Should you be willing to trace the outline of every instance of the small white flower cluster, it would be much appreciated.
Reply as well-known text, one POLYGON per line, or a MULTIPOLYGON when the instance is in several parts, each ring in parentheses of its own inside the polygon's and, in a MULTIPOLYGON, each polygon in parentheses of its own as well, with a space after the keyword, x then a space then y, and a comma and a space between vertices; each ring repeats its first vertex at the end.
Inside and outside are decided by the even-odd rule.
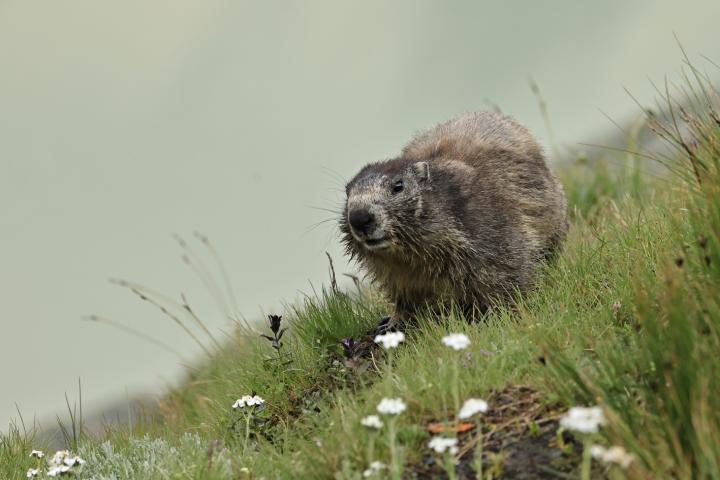
MULTIPOLYGON (((407 406, 401 398, 383 398, 377 406, 376 408, 379 413, 390 415, 398 415, 406 410, 407 406)), ((361 419, 360 424, 371 429, 380 429, 385 425, 378 415, 371 414, 361 419)))
POLYGON ((485 413, 488 409, 488 405, 486 401, 481 399, 471 398, 465 401, 458 414, 458 419, 466 419, 470 418, 478 413, 485 413))
MULTIPOLYGON (((46 475, 49 477, 55 477, 64 474, 73 472, 75 468, 81 466, 86 463, 82 458, 76 455, 72 455, 68 450, 60 450, 47 460, 47 470, 46 475)), ((30 468, 26 473, 26 478, 37 478, 41 473, 41 468, 30 468)), ((28 456, 40 459, 46 456, 43 451, 33 449, 28 456)))
MULTIPOLYGON (((26 473, 26 477, 29 478, 34 478, 38 477, 40 473, 40 469, 38 468, 30 468, 26 473)), ((44 457, 45 455, 43 451, 33 449, 30 453, 28 457, 34 457, 39 459, 44 457)))
MULTIPOLYGON (((55 477, 74 471, 76 467, 79 467, 85 464, 86 461, 76 455, 72 455, 68 450, 58 450, 53 456, 48 459, 48 466, 47 477, 55 477)), ((31 478, 30 473, 28 470, 28 478, 31 478)))
POLYGON ((366 427, 380 430, 384 425, 381 419, 376 415, 369 415, 361 419, 361 424, 366 427))
POLYGON ((363 472, 363 478, 369 478, 377 475, 387 467, 385 464, 376 460, 370 464, 370 468, 369 468, 363 472))
POLYGON ((582 433, 597 433, 599 426, 606 425, 606 420, 602 408, 598 406, 592 407, 572 407, 560 420, 560 426, 566 429, 573 430, 582 433))
POLYGON ((369 468, 363 471, 363 478, 369 478, 380 473, 387 466, 383 463, 378 461, 374 461, 370 464, 369 468))
POLYGON ((379 413, 386 414, 396 415, 401 413, 405 411, 407 407, 406 403, 400 398, 383 398, 380 402, 376 408, 379 413))
POLYGON ((382 335, 377 335, 374 339, 375 343, 380 343, 387 350, 398 347, 400 343, 401 343, 405 340, 405 336, 403 332, 389 332, 382 335))
POLYGON ((437 453, 445 453, 446 451, 452 455, 458 454, 458 442, 457 438, 449 438, 436 436, 432 438, 428 444, 429 447, 437 453))
POLYGON ((465 334, 457 333, 453 333, 442 338, 442 343, 451 348, 457 351, 463 350, 469 346, 471 342, 469 338, 465 334))
POLYGON ((265 403, 264 399, 257 395, 245 395, 235 401, 232 405, 232 409, 239 409, 243 408, 247 406, 249 407, 254 406, 260 406, 265 403))
POLYGON ((627 469, 634 460, 634 455, 627 452, 622 446, 613 446, 608 448, 598 445, 593 445, 590 450, 592 457, 605 463, 611 463, 619 465, 622 469, 627 469))

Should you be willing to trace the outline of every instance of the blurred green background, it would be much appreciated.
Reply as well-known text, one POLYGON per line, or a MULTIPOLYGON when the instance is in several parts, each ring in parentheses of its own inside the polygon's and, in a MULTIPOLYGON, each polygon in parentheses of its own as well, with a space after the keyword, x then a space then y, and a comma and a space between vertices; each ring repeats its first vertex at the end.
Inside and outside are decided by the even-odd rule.
MULTIPOLYGON (((50 418, 64 407, 64 394, 75 400, 80 376, 86 413, 134 395, 157 392, 175 379, 199 353, 189 337, 157 311, 106 281, 111 275, 135 280, 177 297, 184 291, 202 318, 215 330, 230 326, 196 277, 181 263, 172 232, 188 237, 196 229, 211 237, 232 277, 240 310, 248 319, 283 310, 282 304, 328 280, 326 250, 334 257, 338 274, 355 270, 343 262, 333 221, 308 229, 331 214, 311 207, 336 208, 342 201, 342 182, 366 162, 396 155, 412 133, 460 112, 497 106, 531 128, 551 152, 550 139, 528 80, 532 75, 545 97, 557 142, 566 148, 611 137, 614 128, 598 109, 625 124, 639 114, 623 85, 648 104, 654 95, 648 77, 658 81, 680 69, 681 57, 673 32, 695 58, 701 53, 720 63, 717 29, 720 7, 718 0, 690 1, 521 2, 339 1, 275 2, 203 1, 43 2, 0 0, 0 318, 0 429, 16 414, 15 402, 26 417, 50 418), (80 321, 87 313, 97 313, 163 340, 184 352, 184 362, 154 345, 104 326, 80 321)), ((707 73, 716 77, 720 71, 710 66, 707 73)))

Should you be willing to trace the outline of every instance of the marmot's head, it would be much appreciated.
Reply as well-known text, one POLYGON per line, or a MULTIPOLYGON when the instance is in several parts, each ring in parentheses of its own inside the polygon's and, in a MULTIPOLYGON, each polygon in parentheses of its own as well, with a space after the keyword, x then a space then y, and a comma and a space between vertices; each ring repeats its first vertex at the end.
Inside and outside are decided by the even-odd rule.
POLYGON ((413 240, 417 241, 417 235, 421 230, 426 205, 423 200, 424 194, 430 187, 430 175, 428 163, 421 161, 413 162, 403 159, 397 159, 367 165, 346 186, 347 198, 340 223, 343 239, 351 253, 363 255, 370 252, 377 253, 384 251, 401 250, 409 246, 407 242, 413 240))

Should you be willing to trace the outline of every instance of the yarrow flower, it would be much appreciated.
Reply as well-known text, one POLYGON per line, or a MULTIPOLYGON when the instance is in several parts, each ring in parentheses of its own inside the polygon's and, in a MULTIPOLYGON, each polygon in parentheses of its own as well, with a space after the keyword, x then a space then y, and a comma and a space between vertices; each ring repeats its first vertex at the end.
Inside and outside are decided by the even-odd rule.
POLYGON ((488 409, 488 405, 485 400, 472 398, 465 401, 458 414, 458 419, 467 419, 473 416, 478 413, 485 413, 488 409))
POLYGON ((404 401, 400 398, 383 398, 377 406, 377 410, 379 413, 396 415, 401 413, 405 411, 407 407, 404 401))
POLYGON ((55 454, 47 461, 50 463, 55 464, 59 464, 63 462, 64 458, 70 455, 70 452, 67 450, 59 450, 55 452, 55 454))
POLYGON ((560 420, 560 426, 567 429, 577 431, 583 433, 597 433, 598 427, 606 424, 606 420, 602 408, 598 406, 593 407, 572 407, 560 420))
POLYGON ((428 444, 429 447, 437 453, 443 453, 447 450, 450 454, 455 455, 458 451, 457 443, 458 443, 457 438, 453 438, 439 437, 437 436, 432 438, 428 444))
POLYGON ((85 463, 85 461, 79 457, 77 456, 66 456, 63 462, 66 466, 71 467, 75 465, 81 465, 85 463))
POLYGON ((386 468, 386 466, 384 463, 377 461, 373 461, 369 466, 369 468, 363 471, 363 477, 368 478, 378 473, 382 470, 386 468))
POLYGON ((449 347, 453 348, 454 350, 458 351, 462 350, 466 348, 470 345, 470 340, 465 334, 457 333, 453 333, 442 338, 442 343, 449 347))
POLYGON ((403 332, 389 332, 381 335, 377 335, 374 339, 375 343, 381 343, 385 349, 395 348, 401 343, 405 340, 405 336, 403 332))
POLYGON ((634 455, 627 452, 622 446, 613 446, 608 448, 598 445, 593 445, 590 450, 592 457, 605 463, 613 463, 619 465, 622 469, 627 469, 634 460, 634 455))
POLYGON ((76 465, 81 465, 85 463, 83 459, 78 456, 74 456, 67 450, 58 450, 48 462, 53 466, 65 465, 70 467, 76 465))
POLYGON ((257 395, 246 395, 238 399, 232 404, 232 408, 236 409, 253 406, 260 406, 265 403, 264 399, 257 395))
POLYGON ((49 468, 47 472, 47 476, 50 477, 55 477, 64 473, 69 472, 71 467, 64 465, 59 465, 61 466, 57 466, 49 468))
POLYGON ((29 455, 30 457, 43 458, 45 454, 42 451, 36 450, 33 449, 29 455))
POLYGON ((56 467, 52 467, 48 469, 48 474, 47 472, 48 477, 56 477, 59 475, 61 475, 70 471, 70 467, 66 465, 59 465, 56 467))
POLYGON ((361 419, 360 423, 364 426, 369 428, 380 429, 383 427, 383 423, 377 415, 369 415, 361 419))
MULTIPOLYGON (((86 463, 82 458, 76 455, 72 455, 68 450, 59 450, 48 460, 48 469, 46 473, 48 477, 55 477, 72 471, 74 466, 81 466, 86 463)), ((29 474, 31 473, 28 471, 28 478, 32 478, 29 474)))
POLYGON ((28 478, 34 478, 38 476, 40 472, 40 470, 36 468, 35 469, 31 468, 27 471, 26 476, 28 478))

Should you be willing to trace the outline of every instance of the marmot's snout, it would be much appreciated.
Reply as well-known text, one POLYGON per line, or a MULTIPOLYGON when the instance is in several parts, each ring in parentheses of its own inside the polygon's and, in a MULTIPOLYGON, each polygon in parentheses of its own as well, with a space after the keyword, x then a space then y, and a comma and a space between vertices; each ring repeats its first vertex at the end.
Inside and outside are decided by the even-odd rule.
POLYGON ((367 237, 371 235, 376 228, 377 224, 375 215, 367 208, 359 207, 349 212, 348 219, 354 233, 361 237, 367 237))
POLYGON ((389 237, 385 227, 384 216, 377 205, 372 204, 368 205, 363 202, 353 206, 348 210, 347 218, 353 237, 368 250, 377 250, 385 247, 389 245, 389 237))

